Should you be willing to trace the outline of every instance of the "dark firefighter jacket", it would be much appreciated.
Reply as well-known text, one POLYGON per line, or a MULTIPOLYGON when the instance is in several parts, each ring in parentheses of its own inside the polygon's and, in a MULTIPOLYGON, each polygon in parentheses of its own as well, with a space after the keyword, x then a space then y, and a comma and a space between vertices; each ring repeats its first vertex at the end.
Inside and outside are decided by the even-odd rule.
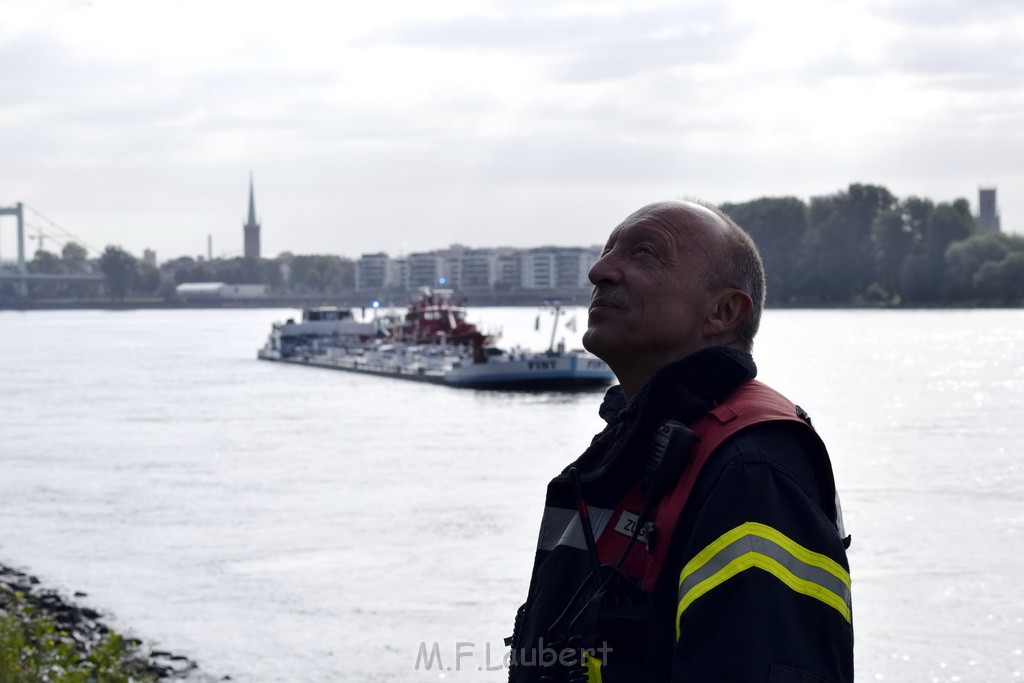
MULTIPOLYGON (((528 598, 515 618, 509 681, 672 682, 844 682, 853 680, 853 637, 849 574, 842 523, 828 454, 807 421, 769 421, 750 426, 728 438, 703 466, 673 530, 652 529, 649 550, 658 543, 671 543, 656 581, 647 593, 603 556, 600 583, 584 541, 567 468, 550 483, 528 598)), ((645 458, 658 427, 669 418, 691 426, 757 373, 750 355, 719 346, 704 350, 663 368, 628 404, 617 386, 610 389, 599 411, 608 424, 575 463, 594 534, 629 534, 643 521, 615 509, 643 477, 645 458)))

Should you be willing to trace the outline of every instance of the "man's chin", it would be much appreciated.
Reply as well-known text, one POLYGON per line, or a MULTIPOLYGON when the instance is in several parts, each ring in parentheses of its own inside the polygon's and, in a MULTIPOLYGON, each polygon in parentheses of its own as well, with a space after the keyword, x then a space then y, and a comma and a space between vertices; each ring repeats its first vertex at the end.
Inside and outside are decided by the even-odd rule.
POLYGON ((608 350, 608 345, 607 334, 604 334, 592 324, 582 336, 582 344, 585 349, 596 356, 603 359, 604 357, 603 353, 608 350))
POLYGON ((583 334, 581 338, 582 344, 585 349, 591 353, 595 353, 591 346, 593 342, 594 335, 594 331, 593 327, 589 327, 583 334))

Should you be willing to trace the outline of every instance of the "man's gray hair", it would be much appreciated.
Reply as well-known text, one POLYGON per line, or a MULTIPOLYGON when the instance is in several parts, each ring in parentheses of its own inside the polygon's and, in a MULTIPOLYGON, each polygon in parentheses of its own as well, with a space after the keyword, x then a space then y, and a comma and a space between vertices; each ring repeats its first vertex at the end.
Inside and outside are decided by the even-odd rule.
POLYGON ((749 315, 736 329, 737 340, 745 351, 752 352, 754 338, 758 330, 765 302, 766 286, 763 264, 757 246, 747 232, 721 210, 711 204, 698 203, 712 211, 722 219, 726 226, 720 246, 708 255, 707 266, 701 278, 701 285, 710 290, 732 287, 741 290, 750 296, 753 306, 749 315))

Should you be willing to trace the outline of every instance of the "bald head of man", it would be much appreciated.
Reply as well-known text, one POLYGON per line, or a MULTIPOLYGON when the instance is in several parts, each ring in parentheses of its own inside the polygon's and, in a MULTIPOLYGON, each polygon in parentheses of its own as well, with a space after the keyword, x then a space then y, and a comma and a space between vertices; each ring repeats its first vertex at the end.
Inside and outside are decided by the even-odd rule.
POLYGON ((665 201, 647 205, 630 215, 612 231, 600 258, 588 272, 594 288, 590 305, 588 329, 583 338, 584 346, 611 366, 627 396, 632 397, 647 380, 662 367, 702 349, 717 346, 730 346, 750 353, 763 308, 765 293, 763 266, 752 239, 725 214, 712 207, 693 201, 665 201))

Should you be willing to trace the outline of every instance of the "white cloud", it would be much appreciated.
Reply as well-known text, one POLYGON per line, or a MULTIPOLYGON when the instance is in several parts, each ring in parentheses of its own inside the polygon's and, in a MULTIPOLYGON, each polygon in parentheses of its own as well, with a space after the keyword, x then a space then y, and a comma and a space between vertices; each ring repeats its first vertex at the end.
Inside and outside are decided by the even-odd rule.
POLYGON ((176 2, 8 0, 0 33, 1 205, 24 200, 98 246, 117 242, 138 253, 151 246, 163 257, 204 252, 207 233, 223 251, 241 242, 248 174, 253 168, 267 251, 358 253, 433 248, 454 240, 473 245, 602 242, 603 232, 637 204, 664 196, 696 194, 712 201, 739 201, 769 194, 806 196, 836 191, 851 182, 889 183, 896 194, 912 192, 943 200, 973 195, 978 184, 998 184, 1005 226, 1024 229, 1024 173, 1021 169, 1024 7, 998 0, 977 3, 790 0, 783 2, 388 2, 176 2))

